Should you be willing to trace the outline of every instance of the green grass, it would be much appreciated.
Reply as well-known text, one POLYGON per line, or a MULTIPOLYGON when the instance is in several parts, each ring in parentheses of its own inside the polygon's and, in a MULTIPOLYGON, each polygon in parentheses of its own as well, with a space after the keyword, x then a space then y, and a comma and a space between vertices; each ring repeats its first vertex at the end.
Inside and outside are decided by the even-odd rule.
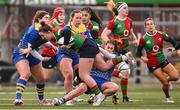
MULTIPOLYGON (((66 105, 58 106, 42 106, 38 104, 37 95, 35 91, 35 87, 33 86, 27 87, 27 88, 23 96, 24 105, 22 106, 14 106, 12 105, 15 95, 15 86, 0 86, 0 109, 8 109, 6 110, 15 109, 23 109, 25 110, 30 109, 34 109, 38 110, 43 109, 62 109, 60 110, 67 109, 74 109, 78 110, 82 109, 91 110, 89 109, 96 110, 94 109, 102 110, 106 109, 110 110, 119 109, 121 110, 126 109, 126 110, 131 109, 140 109, 145 110, 143 109, 149 110, 156 109, 160 109, 164 110, 164 109, 168 110, 176 109, 180 109, 180 87, 179 85, 175 85, 173 90, 170 91, 171 96, 174 98, 175 102, 174 104, 169 104, 163 103, 164 96, 161 89, 159 84, 155 85, 150 85, 148 84, 144 85, 140 85, 130 84, 128 93, 130 97, 130 98, 134 100, 132 103, 124 103, 120 102, 120 103, 116 105, 112 104, 111 99, 111 97, 109 97, 104 101, 102 105, 98 107, 94 107, 90 105, 85 102, 76 103, 74 106, 64 106, 66 105)), ((64 95, 64 91, 62 87, 56 86, 46 86, 45 93, 46 97, 49 101, 55 97, 61 97, 64 95)), ((79 98, 83 98, 87 100, 89 96, 85 95, 83 95, 79 98)), ((120 100, 121 98, 121 94, 119 94, 120 100)))

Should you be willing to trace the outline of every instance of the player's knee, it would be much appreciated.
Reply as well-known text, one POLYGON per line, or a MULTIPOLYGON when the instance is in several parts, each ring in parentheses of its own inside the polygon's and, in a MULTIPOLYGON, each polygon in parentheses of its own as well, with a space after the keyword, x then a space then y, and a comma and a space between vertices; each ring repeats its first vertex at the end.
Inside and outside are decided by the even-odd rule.
POLYGON ((41 78, 37 78, 36 81, 38 83, 44 83, 45 81, 44 77, 39 77, 41 78))
POLYGON ((79 75, 80 79, 84 80, 83 81, 87 78, 88 78, 89 75, 87 74, 82 74, 80 73, 79 75))
POLYGON ((72 81, 73 79, 73 74, 69 73, 66 75, 66 79, 69 81, 72 81))
POLYGON ((65 79, 70 80, 74 79, 73 78, 73 72, 70 70, 66 69, 64 72, 64 75, 65 79))
POLYGON ((88 89, 84 87, 79 89, 79 93, 85 93, 87 90, 88 89))
POLYGON ((116 92, 119 90, 119 86, 118 85, 114 85, 113 87, 113 91, 116 92))
POLYGON ((179 74, 172 76, 173 81, 177 81, 179 78, 179 74))
POLYGON ((25 73, 20 75, 20 79, 26 80, 26 82, 29 78, 31 76, 27 73, 26 75, 25 73))

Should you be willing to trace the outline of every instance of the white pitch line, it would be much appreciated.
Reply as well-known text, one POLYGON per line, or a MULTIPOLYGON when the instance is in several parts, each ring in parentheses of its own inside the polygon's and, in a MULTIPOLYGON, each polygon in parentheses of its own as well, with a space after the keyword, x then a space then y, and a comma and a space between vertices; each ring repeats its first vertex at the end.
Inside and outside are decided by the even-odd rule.
MULTIPOLYGON (((46 94, 65 94, 65 92, 43 92, 46 94)), ((10 94, 15 94, 15 92, 0 92, 0 96, 1 95, 7 94, 5 95, 10 94)), ((38 92, 25 92, 22 94, 36 94, 38 92)))
MULTIPOLYGON (((145 109, 146 108, 142 109, 128 109, 124 108, 126 109, 121 108, 121 109, 122 110, 157 110, 157 108, 145 109)), ((106 108, 108 109, 104 108, 98 108, 98 110, 117 110, 118 109, 119 110, 120 108, 112 109, 106 108)), ((6 105, 10 106, 13 106, 13 104, 0 104, 0 106, 8 106, 6 105)), ((38 104, 26 104, 29 106, 37 106, 40 104, 36 103, 38 104)), ((90 109, 85 109, 75 108, 75 110, 77 109, 80 110, 88 110, 90 109)), ((97 110, 97 108, 90 108, 93 110, 97 110)), ((160 106, 158 105, 150 105, 155 107, 156 106, 160 106)), ((111 105, 106 105, 103 107, 107 106, 105 107, 109 106, 113 106, 111 105)), ((11 108, 9 109, 2 109, 5 110, 11 110, 11 108)), ((165 110, 163 109, 159 109, 158 107, 158 110, 165 110)), ((33 110, 31 109, 24 109, 27 110, 33 110)), ((173 110, 171 109, 164 109, 167 110, 173 110)), ((18 109, 12 109, 15 110, 20 110, 18 109)), ((32 109, 35 110, 40 110, 38 109, 32 109)), ((66 109, 60 109, 63 110, 68 110, 66 109)), ((180 110, 178 109, 172 109, 175 110, 180 110)), ((146 106, 150 106, 148 105, 143 105, 146 106)), ((47 108, 47 110, 49 110, 49 108, 47 108)), ((50 106, 52 107, 54 106, 50 106)), ((65 107, 64 105, 63 107, 65 107)), ((44 108, 42 109, 44 110, 44 108)), ((109 100, 108 99, 108 101, 109 101, 109 100)), ((26 106, 26 105, 25 104, 25 106, 26 106)), ((0 109, 1 109, 1 108, 0 107, 0 109)), ((53 109, 54 108, 52 108, 52 109, 53 109)), ((45 110, 46 110, 46 109, 45 109, 45 110)))

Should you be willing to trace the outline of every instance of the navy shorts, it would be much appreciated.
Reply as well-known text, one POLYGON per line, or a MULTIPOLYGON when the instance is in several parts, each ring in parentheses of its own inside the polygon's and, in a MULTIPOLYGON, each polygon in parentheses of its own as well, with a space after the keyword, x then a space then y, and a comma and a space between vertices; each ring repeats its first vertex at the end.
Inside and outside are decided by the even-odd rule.
POLYGON ((169 62, 170 61, 166 60, 165 61, 156 66, 152 67, 148 67, 149 70, 152 74, 156 69, 160 68, 163 68, 169 64, 169 62))
POLYGON ((14 50, 13 57, 13 63, 15 64, 20 61, 23 60, 28 60, 29 62, 30 67, 32 67, 40 63, 41 61, 38 59, 34 57, 30 54, 26 57, 26 54, 20 55, 19 52, 19 48, 15 48, 14 50))
POLYGON ((57 60, 57 55, 56 55, 52 57, 47 61, 42 61, 42 64, 43 68, 50 69, 54 68, 57 64, 58 63, 57 60))
POLYGON ((87 38, 84 42, 84 43, 79 51, 80 53, 80 58, 95 58, 98 53, 100 52, 99 49, 99 48, 94 40, 90 38, 87 38))
POLYGON ((80 64, 79 63, 79 55, 74 53, 71 53, 60 50, 58 53, 57 60, 58 63, 60 63, 63 58, 68 58, 72 59, 73 63, 72 61, 72 65, 80 64))

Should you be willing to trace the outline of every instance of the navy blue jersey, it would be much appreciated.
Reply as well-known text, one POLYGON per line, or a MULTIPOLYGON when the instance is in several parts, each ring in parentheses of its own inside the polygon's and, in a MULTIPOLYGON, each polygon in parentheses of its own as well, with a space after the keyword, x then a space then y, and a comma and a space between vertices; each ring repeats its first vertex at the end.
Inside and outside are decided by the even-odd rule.
POLYGON ((32 44, 41 38, 41 37, 38 32, 38 26, 36 24, 32 24, 24 35, 22 39, 21 39, 19 44, 18 47, 21 48, 27 48, 28 47, 28 43, 32 44))

